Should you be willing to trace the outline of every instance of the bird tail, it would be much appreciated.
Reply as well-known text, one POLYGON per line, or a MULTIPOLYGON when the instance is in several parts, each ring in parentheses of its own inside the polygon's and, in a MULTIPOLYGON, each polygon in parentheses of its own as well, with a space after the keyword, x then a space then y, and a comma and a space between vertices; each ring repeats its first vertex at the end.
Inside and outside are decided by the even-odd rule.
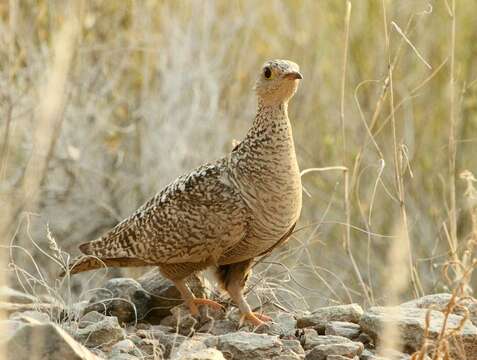
POLYGON ((81 256, 73 261, 73 263, 69 265, 67 270, 62 271, 59 276, 62 278, 68 273, 71 275, 82 272, 84 272, 101 268, 114 267, 137 267, 148 266, 152 265, 140 259, 124 257, 114 258, 101 258, 93 256, 81 256))
POLYGON ((132 254, 129 253, 128 248, 121 244, 121 238, 116 236, 117 237, 103 237, 96 240, 90 241, 79 245, 79 249, 83 254, 88 255, 95 256, 101 258, 109 258, 130 257, 132 254))

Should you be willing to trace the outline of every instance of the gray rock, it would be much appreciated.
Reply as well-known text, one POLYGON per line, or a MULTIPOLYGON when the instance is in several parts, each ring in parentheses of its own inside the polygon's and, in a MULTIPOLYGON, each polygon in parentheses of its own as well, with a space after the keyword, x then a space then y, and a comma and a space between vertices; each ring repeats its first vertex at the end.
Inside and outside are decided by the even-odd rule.
POLYGON ((319 336, 316 330, 309 328, 308 328, 301 330, 298 336, 300 342, 304 349, 307 350, 311 349, 314 345, 315 339, 319 336))
POLYGON ((0 286, 0 302, 4 302, 20 304, 29 304, 33 303, 38 302, 37 298, 31 295, 11 288, 6 286, 0 286))
MULTIPOLYGON (((158 268, 156 268, 138 278, 138 282, 147 294, 151 296, 151 300, 147 315, 147 320, 153 324, 158 324, 162 319, 170 314, 170 309, 183 303, 180 293, 171 281, 163 277, 158 268)), ((206 296, 204 287, 200 279, 196 275, 192 275, 187 280, 188 286, 197 297, 202 297, 206 296)))
POLYGON ((363 343, 363 345, 367 348, 374 348, 374 342, 371 336, 365 333, 361 332, 357 338, 356 337, 355 341, 363 343))
POLYGON ((118 342, 111 347, 111 352, 122 353, 128 353, 132 352, 135 348, 135 346, 134 342, 129 339, 125 339, 118 342))
POLYGON ((40 323, 30 323, 25 325, 15 332, 14 336, 9 339, 4 345, 6 346, 6 358, 18 360, 62 360, 66 359, 71 360, 100 360, 100 358, 78 343, 67 333, 56 325, 52 323, 38 324, 40 323))
POLYGON ((107 358, 107 354, 106 356, 105 352, 98 348, 93 348, 88 350, 96 356, 102 359, 106 359, 107 358))
POLYGON ((241 331, 219 336, 218 337, 217 349, 223 353, 227 359, 255 360, 256 359, 269 359, 274 357, 280 355, 283 349, 283 345, 277 336, 273 336, 241 331))
POLYGON ((117 354, 110 354, 108 358, 108 360, 139 360, 144 358, 142 357, 138 357, 130 354, 124 353, 121 353, 117 354))
MULTIPOLYGON (((432 307, 433 310, 443 311, 444 312, 453 294, 445 293, 441 293, 439 294, 435 294, 424 296, 418 299, 409 301, 400 305, 403 307, 414 307, 428 309, 432 307)), ((458 300, 458 304, 461 306, 456 306, 453 311, 453 314, 463 316, 467 313, 463 307, 465 307, 469 314, 469 318, 473 324, 473 325, 477 326, 477 299, 473 298, 466 298, 458 300)))
MULTIPOLYGON (((338 355, 328 355, 326 358, 326 360, 349 360, 350 358, 346 356, 338 355)), ((361 359, 357 356, 356 356, 351 359, 355 360, 357 360, 361 359)))
POLYGON ((160 359, 167 359, 168 355, 165 352, 165 347, 161 344, 159 340, 155 339, 146 338, 141 340, 137 343, 137 347, 141 352, 144 356, 145 359, 153 359, 158 357, 160 359))
MULTIPOLYGON (((322 343, 319 344, 313 347, 313 349, 305 356, 305 360, 324 360, 333 355, 338 356, 342 356, 348 358, 353 358, 360 355, 364 349, 363 344, 357 342, 353 342, 348 339, 342 338, 348 340, 341 342, 334 342, 338 339, 333 339, 325 342, 322 338, 322 343)), ((323 338, 329 336, 322 336, 323 338)))
POLYGON ((305 332, 300 336, 300 340, 302 345, 305 350, 310 350, 317 346, 321 345, 340 344, 344 343, 347 344, 353 342, 349 339, 344 337, 332 335, 318 335, 317 332, 312 329, 305 329, 305 332))
POLYGON ((326 325, 325 330, 325 335, 333 335, 342 336, 353 340, 357 339, 360 334, 360 326, 354 323, 337 321, 331 321, 326 325))
POLYGON ((142 287, 137 281, 129 278, 115 278, 109 280, 104 287, 95 291, 90 299, 89 304, 84 311, 85 313, 95 311, 117 317, 120 323, 125 323, 134 322, 145 317, 151 308, 151 297, 142 287))
POLYGON ((103 346, 110 345, 124 339, 127 333, 120 327, 116 317, 109 316, 105 316, 97 312, 90 312, 81 318, 78 325, 79 327, 75 334, 75 338, 82 343, 89 347, 103 346))
POLYGON ((305 352, 301 344, 298 340, 284 339, 280 340, 282 341, 284 349, 287 349, 299 355, 304 355, 305 352))
MULTIPOLYGON (((365 349, 361 355, 360 358, 362 360, 408 360, 412 357, 408 354, 406 354, 396 350, 390 349, 386 349, 381 351, 379 355, 369 350, 365 349)), ((427 356, 424 358, 427 360, 427 356)))
POLYGON ((199 340, 203 342, 206 346, 208 348, 216 348, 218 344, 218 336, 210 335, 212 334, 200 333, 196 333, 193 337, 193 339, 199 340))
POLYGON ((360 360, 381 360, 374 352, 370 350, 365 348, 362 353, 360 357, 360 360))
POLYGON ((133 334, 128 334, 128 340, 134 341, 132 342, 136 345, 140 342, 142 338, 135 333, 133 334))
POLYGON ((196 339, 191 338, 185 340, 177 347, 171 352, 171 359, 180 359, 187 356, 188 354, 205 349, 206 349, 206 345, 201 341, 196 339))
MULTIPOLYGON (((426 313, 430 311, 430 321, 428 331, 430 341, 438 338, 445 320, 443 313, 438 311, 422 309, 404 306, 406 307, 373 307, 366 311, 362 318, 360 323, 362 330, 372 336, 375 340, 379 342, 379 335, 382 334, 384 326, 395 326, 400 330, 401 338, 400 348, 405 348, 411 351, 415 351, 419 349, 423 340, 424 334, 426 313)), ((458 358, 458 348, 462 347, 465 352, 467 360, 473 360, 477 359, 477 328, 470 321, 466 321, 461 330, 460 333, 450 338, 449 345, 452 356, 458 358)), ((450 314, 447 319, 447 329, 453 329, 457 328, 463 319, 461 316, 450 314)))
POLYGON ((84 328, 96 323, 103 321, 103 320, 108 317, 96 311, 91 311, 93 312, 89 312, 79 319, 78 323, 78 327, 80 328, 84 328))
POLYGON ((271 335, 277 335, 281 338, 289 338, 294 337, 296 330, 297 321, 292 314, 281 312, 271 314, 272 322, 267 323, 267 326, 262 326, 255 330, 258 333, 263 333, 271 335))
MULTIPOLYGON (((61 308, 54 320, 62 323, 70 321, 76 321, 87 312, 84 310, 88 308, 89 302, 85 300, 83 301, 77 302, 61 308)), ((56 314, 49 312, 49 316, 56 314)))
POLYGON ((319 308, 311 313, 300 316, 297 320, 297 328, 314 327, 319 331, 317 332, 323 333, 328 322, 333 321, 337 321, 359 323, 363 312, 362 308, 357 304, 350 304, 346 305, 342 305, 319 308))
POLYGON ((207 348, 199 351, 196 351, 190 354, 190 357, 182 358, 184 359, 197 360, 225 360, 224 354, 216 349, 211 348, 207 348))
POLYGON ((167 327, 175 328, 176 326, 176 320, 174 316, 173 315, 169 315, 165 317, 160 321, 159 325, 167 327))
POLYGON ((278 356, 273 358, 273 360, 300 360, 304 359, 304 356, 300 356, 292 352, 283 352, 282 354, 278 356))
POLYGON ((231 321, 227 319, 223 319, 225 320, 220 320, 210 321, 203 325, 199 330, 199 332, 203 332, 208 333, 214 335, 222 335, 233 332, 237 330, 237 323, 231 321))
POLYGON ((111 347, 110 354, 109 356, 117 355, 122 354, 127 354, 141 357, 141 353, 139 349, 137 348, 135 343, 130 339, 125 339, 118 342, 111 347))
POLYGON ((280 336, 288 337, 290 336, 294 336, 297 326, 297 321, 294 315, 290 313, 278 312, 280 313, 272 314, 271 316, 273 320, 273 323, 277 325, 280 330, 280 336))
POLYGON ((147 329, 142 329, 144 330, 148 330, 161 331, 165 333, 174 333, 176 332, 176 328, 172 328, 167 326, 161 325, 152 325, 151 327, 147 329))
POLYGON ((155 351, 160 351, 166 358, 170 356, 172 350, 179 346, 184 341, 188 338, 180 334, 172 333, 167 333, 161 330, 155 329, 149 330, 138 330, 137 335, 142 338, 137 345, 141 350, 141 351, 151 355, 155 351))
MULTIPOLYGON (((205 324, 209 324, 209 329, 217 320, 224 320, 225 314, 224 310, 215 310, 206 306, 199 307, 200 315, 196 317, 194 317, 190 314, 189 309, 185 304, 182 304, 169 309, 173 316, 163 319, 160 324, 179 329, 180 334, 189 336, 193 334, 196 329, 201 329, 205 324)), ((220 324, 224 326, 224 323, 220 324)))
POLYGON ((180 360, 184 359, 197 360, 225 360, 225 359, 222 353, 216 349, 207 348, 203 341, 193 338, 182 342, 179 347, 175 350, 171 356, 171 360, 180 360))
POLYGON ((16 331, 25 325, 25 321, 15 320, 4 320, 0 321, 0 342, 4 342, 8 340, 14 335, 16 331))
POLYGON ((10 315, 10 319, 12 320, 25 321, 29 322, 28 319, 33 319, 39 322, 44 323, 50 322, 50 318, 48 314, 42 312, 30 310, 25 311, 21 312, 16 312, 10 315))

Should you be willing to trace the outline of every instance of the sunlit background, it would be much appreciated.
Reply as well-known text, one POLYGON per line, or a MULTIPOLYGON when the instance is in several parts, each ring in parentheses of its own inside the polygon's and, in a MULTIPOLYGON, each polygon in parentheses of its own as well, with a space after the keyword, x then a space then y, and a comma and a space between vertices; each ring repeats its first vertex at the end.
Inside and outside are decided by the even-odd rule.
MULTIPOLYGON (((225 155, 232 147, 233 139, 241 140, 253 121, 256 105, 253 84, 265 60, 282 57, 299 63, 304 78, 289 108, 300 169, 316 169, 303 175, 304 197, 303 210, 298 229, 289 243, 258 265, 252 282, 281 298, 285 306, 306 306, 335 303, 382 304, 448 289, 451 285, 443 274, 449 261, 466 261, 465 249, 472 234, 471 216, 476 199, 471 172, 477 172, 477 31, 475 19, 477 4, 474 0, 458 0, 454 15, 450 1, 353 1, 349 7, 345 1, 114 1, 13 0, 0 2, 0 185, 4 274, 13 287, 21 286, 32 294, 41 294, 46 283, 53 287, 61 267, 51 252, 54 238, 60 248, 76 256, 78 244, 98 237, 128 215, 173 179, 197 166, 225 155)), ((75 280, 74 291, 79 295, 91 286, 88 273, 75 280)), ((140 274, 137 270, 110 271, 109 276, 140 274)), ((457 273, 448 271, 450 281, 457 273)))

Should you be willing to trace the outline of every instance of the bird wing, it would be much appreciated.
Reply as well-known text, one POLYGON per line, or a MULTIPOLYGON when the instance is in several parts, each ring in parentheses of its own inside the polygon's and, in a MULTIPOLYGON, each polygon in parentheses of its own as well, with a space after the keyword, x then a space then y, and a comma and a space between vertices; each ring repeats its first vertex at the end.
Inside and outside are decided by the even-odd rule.
POLYGON ((128 257, 142 259, 152 264, 215 261, 226 251, 242 240, 247 235, 251 214, 237 190, 228 182, 226 159, 221 159, 217 163, 203 165, 187 175, 179 177, 141 207, 131 216, 123 221, 99 239, 81 245, 80 250, 85 254, 105 258, 128 257))

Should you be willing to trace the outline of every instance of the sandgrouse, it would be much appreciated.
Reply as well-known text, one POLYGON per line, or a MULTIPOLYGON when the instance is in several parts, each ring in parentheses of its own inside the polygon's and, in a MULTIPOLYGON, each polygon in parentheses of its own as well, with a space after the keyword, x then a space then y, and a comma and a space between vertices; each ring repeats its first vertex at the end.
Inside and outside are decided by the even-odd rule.
POLYGON ((72 274, 103 267, 158 266, 164 276, 174 282, 193 315, 198 313, 197 305, 221 306, 211 300, 195 298, 184 280, 193 273, 209 267, 215 267, 219 282, 239 308, 243 318, 258 326, 271 318, 253 312, 242 294, 254 258, 266 254, 289 238, 300 214, 302 203, 302 190, 299 169, 296 158, 291 126, 287 111, 288 103, 295 93, 302 76, 296 63, 285 60, 271 60, 264 64, 258 77, 255 88, 258 99, 258 110, 252 126, 243 140, 237 144, 229 155, 213 163, 203 165, 172 182, 129 217, 121 222, 99 239, 79 245, 81 252, 89 256, 80 258, 70 268, 72 274))

